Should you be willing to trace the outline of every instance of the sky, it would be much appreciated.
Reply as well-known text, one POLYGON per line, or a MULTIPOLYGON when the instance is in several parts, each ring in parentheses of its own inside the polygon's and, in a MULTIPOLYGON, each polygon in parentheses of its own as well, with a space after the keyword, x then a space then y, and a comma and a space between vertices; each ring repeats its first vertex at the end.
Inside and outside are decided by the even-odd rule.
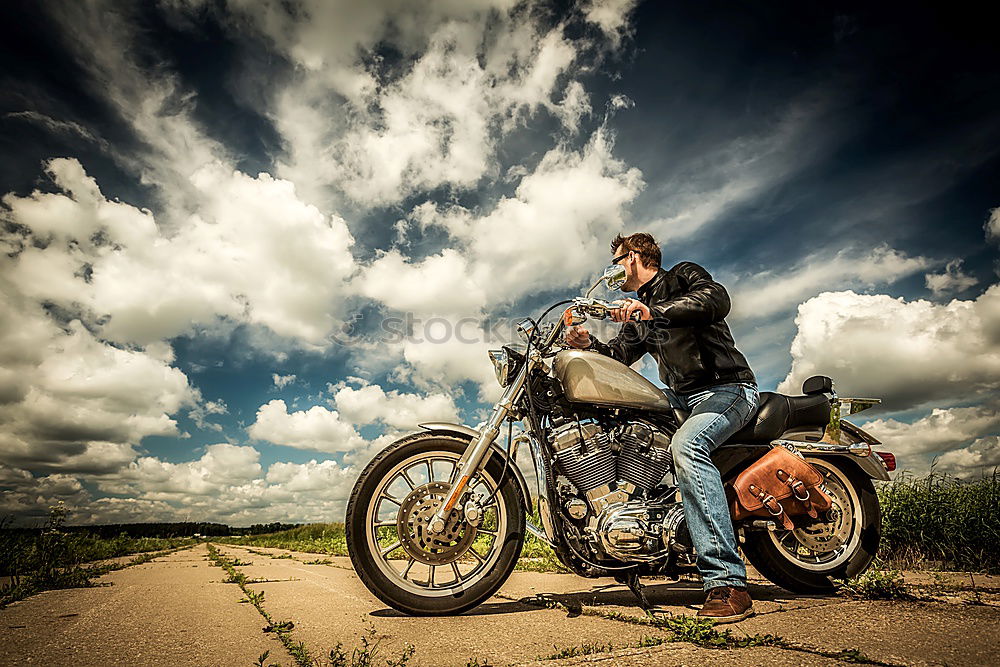
MULTIPOLYGON (((609 0, 515 2, 511 0, 198 0, 35 2, 10 0, 0 13, 0 518, 29 523, 63 500, 74 523, 193 520, 229 523, 340 521, 358 472, 379 450, 427 420, 480 424, 500 392, 485 351, 511 337, 510 321, 580 292, 607 265, 614 234, 648 231, 661 243, 665 267, 695 260, 727 287, 734 301, 728 321, 762 388, 795 394, 810 374, 830 375, 840 396, 881 397, 881 406, 855 417, 914 475, 935 471, 973 480, 1000 463, 1000 73, 992 25, 956 7, 879 3, 667 3, 609 0)), ((648 356, 635 368, 653 380, 657 371, 648 356)), ((605 340, 614 330, 604 323, 592 328, 605 340)))

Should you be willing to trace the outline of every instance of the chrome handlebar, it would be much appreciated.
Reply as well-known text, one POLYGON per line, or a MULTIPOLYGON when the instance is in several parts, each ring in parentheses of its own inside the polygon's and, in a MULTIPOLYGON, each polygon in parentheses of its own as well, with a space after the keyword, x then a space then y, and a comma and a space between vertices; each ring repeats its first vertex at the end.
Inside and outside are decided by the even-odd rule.
MULTIPOLYGON (((621 309, 627 306, 628 301, 624 299, 620 300, 608 301, 600 298, 584 297, 578 297, 573 299, 573 304, 570 309, 576 313, 584 316, 588 316, 598 319, 606 319, 610 317, 613 310, 621 309)), ((641 318, 641 313, 637 312, 633 312, 630 319, 638 322, 641 318)))

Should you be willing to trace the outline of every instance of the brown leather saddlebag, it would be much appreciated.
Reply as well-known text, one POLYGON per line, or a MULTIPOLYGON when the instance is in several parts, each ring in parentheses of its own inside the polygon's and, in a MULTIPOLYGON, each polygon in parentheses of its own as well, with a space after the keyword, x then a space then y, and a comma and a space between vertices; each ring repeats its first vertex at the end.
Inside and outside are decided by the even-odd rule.
POLYGON ((727 490, 732 518, 736 520, 757 516, 780 521, 787 530, 795 528, 790 517, 804 514, 814 519, 818 517, 818 513, 831 508, 832 500, 822 489, 823 476, 811 464, 782 446, 774 446, 767 453, 737 476, 727 490))

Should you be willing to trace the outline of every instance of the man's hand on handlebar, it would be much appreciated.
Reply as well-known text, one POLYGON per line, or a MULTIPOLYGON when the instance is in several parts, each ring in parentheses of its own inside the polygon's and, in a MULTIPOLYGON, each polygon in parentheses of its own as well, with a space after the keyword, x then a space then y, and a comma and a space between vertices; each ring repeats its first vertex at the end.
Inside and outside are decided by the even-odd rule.
POLYGON ((574 348, 581 349, 589 347, 591 343, 589 332, 580 325, 575 325, 567 328, 565 338, 566 343, 574 348))
POLYGON ((652 320, 652 314, 648 307, 640 301, 633 299, 625 299, 626 303, 625 307, 611 310, 611 319, 616 322, 622 322, 639 319, 642 320, 652 320))

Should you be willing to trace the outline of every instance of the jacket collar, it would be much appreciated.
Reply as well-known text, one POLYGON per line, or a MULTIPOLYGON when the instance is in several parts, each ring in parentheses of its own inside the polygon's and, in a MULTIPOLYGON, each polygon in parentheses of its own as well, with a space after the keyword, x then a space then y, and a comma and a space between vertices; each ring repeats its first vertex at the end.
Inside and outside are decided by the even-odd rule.
POLYGON ((643 302, 657 287, 662 282, 667 271, 661 267, 660 267, 655 275, 637 289, 637 295, 643 302))

